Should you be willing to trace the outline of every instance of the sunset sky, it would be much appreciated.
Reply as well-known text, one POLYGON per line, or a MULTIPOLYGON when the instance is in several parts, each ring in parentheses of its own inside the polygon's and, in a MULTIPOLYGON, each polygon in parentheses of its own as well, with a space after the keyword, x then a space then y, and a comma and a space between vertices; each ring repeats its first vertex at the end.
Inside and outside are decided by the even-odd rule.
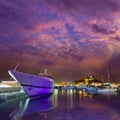
POLYGON ((0 80, 3 80, 3 78, 8 78, 9 76, 7 71, 14 68, 17 63, 21 63, 20 64, 17 70, 25 72, 32 74, 37 74, 41 71, 44 71, 44 68, 47 68, 49 72, 57 81, 62 80, 71 80, 71 81, 80 79, 83 75, 97 75, 106 79, 107 75, 107 69, 109 69, 112 81, 120 81, 120 0, 0 0, 0 80))

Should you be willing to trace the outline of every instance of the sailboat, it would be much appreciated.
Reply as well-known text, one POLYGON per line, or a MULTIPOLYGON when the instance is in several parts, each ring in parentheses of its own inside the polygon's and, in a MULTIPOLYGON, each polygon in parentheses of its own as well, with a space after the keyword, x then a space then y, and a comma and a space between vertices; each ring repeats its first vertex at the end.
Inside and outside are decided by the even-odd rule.
POLYGON ((47 74, 47 69, 45 69, 45 71, 42 75, 40 74, 39 76, 35 75, 32 75, 27 73, 16 71, 17 66, 14 70, 9 70, 8 72, 12 78, 19 82, 23 89, 28 95, 30 97, 40 96, 44 96, 52 94, 54 91, 54 82, 52 77, 47 74))
POLYGON ((117 90, 118 88, 113 86, 110 82, 110 76, 109 69, 107 67, 108 80, 108 82, 107 83, 103 83, 103 85, 101 87, 97 88, 97 93, 113 93, 117 92, 117 90))

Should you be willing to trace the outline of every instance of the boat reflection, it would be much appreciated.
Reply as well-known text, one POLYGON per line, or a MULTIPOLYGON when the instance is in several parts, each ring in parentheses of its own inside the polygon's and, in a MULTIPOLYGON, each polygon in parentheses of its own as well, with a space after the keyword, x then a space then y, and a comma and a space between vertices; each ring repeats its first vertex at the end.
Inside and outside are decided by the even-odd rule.
POLYGON ((42 113, 47 112, 53 109, 53 104, 51 100, 51 97, 46 97, 48 98, 44 97, 46 98, 39 98, 29 99, 31 98, 22 99, 19 103, 19 108, 11 113, 10 116, 14 118, 19 117, 21 117, 25 115, 36 113, 42 113))

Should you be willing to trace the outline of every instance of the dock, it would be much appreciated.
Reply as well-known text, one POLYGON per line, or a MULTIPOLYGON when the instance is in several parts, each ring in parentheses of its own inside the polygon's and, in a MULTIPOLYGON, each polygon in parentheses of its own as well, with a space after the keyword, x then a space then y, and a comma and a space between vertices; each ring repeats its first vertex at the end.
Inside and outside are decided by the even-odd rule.
POLYGON ((19 87, 0 87, 0 93, 4 93, 13 92, 19 91, 23 88, 19 87))
POLYGON ((25 93, 22 89, 21 91, 12 92, 0 93, 0 102, 3 102, 8 100, 9 99, 17 97, 21 95, 25 95, 25 93))

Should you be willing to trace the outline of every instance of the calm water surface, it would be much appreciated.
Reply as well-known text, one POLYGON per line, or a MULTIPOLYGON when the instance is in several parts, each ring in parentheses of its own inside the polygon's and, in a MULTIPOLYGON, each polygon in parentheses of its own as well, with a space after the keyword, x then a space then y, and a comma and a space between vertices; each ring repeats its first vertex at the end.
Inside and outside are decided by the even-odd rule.
POLYGON ((96 96, 84 94, 84 95, 72 90, 55 90, 54 94, 52 96, 44 98, 40 98, 32 99, 29 98, 25 95, 20 95, 17 97, 8 99, 8 100, 3 102, 2 100, 0 103, 0 120, 120 120, 120 94, 112 94, 96 95, 96 96))

